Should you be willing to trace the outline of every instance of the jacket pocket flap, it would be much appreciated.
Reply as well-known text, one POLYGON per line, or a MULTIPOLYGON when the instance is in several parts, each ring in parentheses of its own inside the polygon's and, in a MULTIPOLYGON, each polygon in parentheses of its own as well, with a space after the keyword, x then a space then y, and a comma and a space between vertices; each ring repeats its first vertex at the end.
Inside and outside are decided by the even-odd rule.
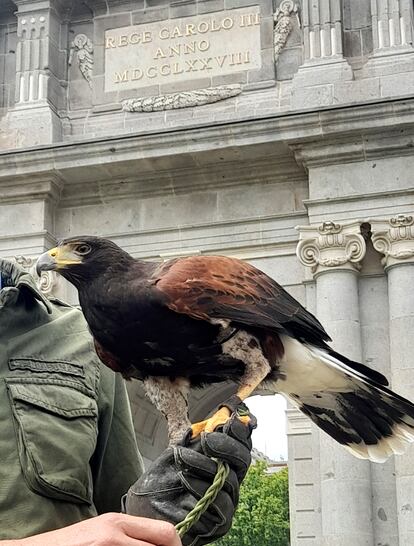
POLYGON ((75 418, 81 416, 93 416, 97 415, 96 404, 95 400, 84 394, 75 388, 65 385, 63 389, 59 384, 28 383, 16 382, 12 380, 7 380, 9 390, 13 400, 20 400, 32 405, 43 409, 49 412, 60 415, 67 418, 75 418))
POLYGON ((6 381, 14 419, 22 471, 30 488, 40 495, 69 502, 92 504, 93 479, 89 462, 96 448, 97 434, 97 404, 95 399, 75 383, 70 381, 17 378, 7 378, 6 381))

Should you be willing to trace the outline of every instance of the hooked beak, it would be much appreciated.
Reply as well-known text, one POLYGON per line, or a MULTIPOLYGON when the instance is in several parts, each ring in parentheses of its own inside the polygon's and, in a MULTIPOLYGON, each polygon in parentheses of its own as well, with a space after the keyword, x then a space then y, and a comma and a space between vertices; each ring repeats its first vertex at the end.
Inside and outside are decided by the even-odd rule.
POLYGON ((42 254, 38 259, 36 266, 36 273, 40 276, 42 271, 57 271, 66 267, 66 266, 80 264, 82 261, 79 256, 75 255, 68 247, 63 246, 61 247, 56 247, 42 254))

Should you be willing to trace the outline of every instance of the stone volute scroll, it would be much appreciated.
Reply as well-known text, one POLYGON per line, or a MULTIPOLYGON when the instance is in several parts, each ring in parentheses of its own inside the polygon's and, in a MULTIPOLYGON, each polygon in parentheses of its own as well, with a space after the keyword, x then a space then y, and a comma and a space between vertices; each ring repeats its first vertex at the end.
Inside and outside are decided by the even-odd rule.
POLYGON ((384 255, 382 262, 386 269, 392 266, 405 263, 414 263, 414 215, 399 214, 397 216, 386 219, 373 219, 369 220, 372 232, 372 241, 375 249, 379 252, 384 255))
POLYGON ((274 33, 273 37, 274 47, 274 62, 277 63, 280 54, 287 42, 289 36, 293 29, 293 20, 296 16, 299 28, 301 25, 299 14, 299 9, 297 4, 291 0, 283 0, 275 12, 273 17, 274 21, 274 33))
POLYGON ((77 34, 71 44, 69 59, 68 64, 71 65, 73 61, 73 57, 75 50, 78 66, 80 71, 85 80, 88 82, 89 87, 92 87, 92 74, 94 61, 93 54, 93 42, 84 34, 77 34))
POLYGON ((40 278, 36 272, 36 264, 37 258, 29 258, 25 256, 19 255, 14 258, 17 264, 18 264, 24 269, 32 275, 35 280, 37 285, 40 292, 46 296, 52 296, 55 289, 58 283, 58 281, 56 273, 52 271, 42 271, 40 278))
POLYGON ((360 221, 355 221, 348 223, 339 224, 332 221, 327 221, 318 226, 300 226, 296 228, 299 232, 299 243, 297 247, 297 256, 302 264, 311 268, 313 274, 317 274, 337 268, 355 271, 359 271, 360 267, 360 263, 364 256, 366 251, 366 247, 364 239, 360 232, 360 221))

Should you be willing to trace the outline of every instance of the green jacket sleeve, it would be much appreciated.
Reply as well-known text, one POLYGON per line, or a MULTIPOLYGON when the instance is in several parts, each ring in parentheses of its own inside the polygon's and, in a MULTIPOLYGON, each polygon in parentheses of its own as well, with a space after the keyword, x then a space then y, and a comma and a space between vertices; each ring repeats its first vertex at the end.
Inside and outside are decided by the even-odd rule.
POLYGON ((119 512, 121 497, 143 472, 143 464, 137 446, 128 397, 123 378, 101 364, 100 370, 101 374, 98 401, 98 410, 99 414, 97 446, 91 463, 94 485, 94 503, 99 514, 111 511, 119 512))

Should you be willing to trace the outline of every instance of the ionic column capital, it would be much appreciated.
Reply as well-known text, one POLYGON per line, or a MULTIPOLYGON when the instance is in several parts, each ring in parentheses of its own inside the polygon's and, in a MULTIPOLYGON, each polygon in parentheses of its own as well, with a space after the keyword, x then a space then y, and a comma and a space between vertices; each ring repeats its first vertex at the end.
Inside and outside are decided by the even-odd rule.
POLYGON ((385 269, 401 264, 414 264, 414 215, 401 214, 390 218, 379 218, 368 220, 371 226, 373 247, 379 252, 384 255, 382 262, 385 269))
POLYGON ((297 248, 297 256, 302 264, 311 268, 312 272, 315 276, 328 271, 337 270, 342 270, 359 271, 360 267, 360 263, 364 256, 366 251, 365 241, 360 232, 361 221, 356 221, 341 224, 330 221, 318 225, 300 226, 296 228, 299 232, 299 242, 297 248))

